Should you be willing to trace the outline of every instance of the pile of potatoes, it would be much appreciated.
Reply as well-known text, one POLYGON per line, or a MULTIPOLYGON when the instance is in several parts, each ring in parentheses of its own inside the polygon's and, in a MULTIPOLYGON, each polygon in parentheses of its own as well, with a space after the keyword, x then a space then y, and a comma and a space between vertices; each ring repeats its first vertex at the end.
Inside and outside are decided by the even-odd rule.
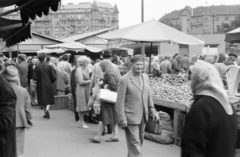
POLYGON ((191 99, 192 99, 192 94, 189 81, 187 76, 186 75, 182 76, 176 75, 164 75, 163 77, 157 78, 150 77, 150 83, 153 97, 158 99, 162 99, 171 101, 176 102, 185 102, 191 99))

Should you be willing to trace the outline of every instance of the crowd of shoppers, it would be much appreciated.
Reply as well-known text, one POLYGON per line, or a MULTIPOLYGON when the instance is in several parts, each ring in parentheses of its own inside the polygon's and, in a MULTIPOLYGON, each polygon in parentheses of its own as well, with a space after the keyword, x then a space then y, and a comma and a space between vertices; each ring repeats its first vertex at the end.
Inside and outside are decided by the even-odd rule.
POLYGON ((115 55, 115 57, 110 50, 104 50, 102 54, 102 59, 95 60, 95 64, 88 56, 80 56, 72 66, 68 61, 69 59, 68 55, 64 55, 59 58, 46 56, 44 53, 40 53, 37 58, 27 59, 25 55, 20 54, 15 62, 10 59, 3 61, 3 56, 0 52, 0 64, 1 68, 0 83, 0 157, 21 157, 24 153, 25 130, 33 125, 31 121, 31 106, 38 105, 42 106, 44 111, 44 118, 50 119, 49 107, 55 104, 54 95, 67 95, 71 93, 74 104, 75 116, 79 128, 89 129, 85 122, 89 120, 98 124, 98 130, 96 130, 96 135, 89 138, 91 142, 97 143, 101 143, 102 136, 107 132, 112 134, 105 142, 119 142, 118 127, 119 123, 125 131, 128 151, 128 157, 138 157, 142 156, 142 149, 144 138, 145 127, 150 116, 155 122, 159 121, 159 116, 154 107, 148 76, 149 73, 156 77, 166 74, 179 74, 183 72, 188 73, 194 97, 194 101, 186 118, 185 127, 182 139, 182 156, 224 156, 233 157, 236 143, 237 135, 236 115, 230 103, 226 92, 224 89, 224 81, 229 65, 237 65, 236 60, 238 56, 234 53, 230 53, 227 60, 225 54, 218 54, 211 63, 204 62, 204 57, 193 56, 191 62, 187 55, 182 56, 178 54, 173 56, 163 55, 156 56, 151 60, 141 55, 137 55, 130 57, 121 58, 115 55), (112 103, 100 100, 100 89, 106 89, 111 91, 117 93, 117 98, 116 103, 112 103), (130 69, 125 75, 121 76, 119 67, 126 63, 130 69))

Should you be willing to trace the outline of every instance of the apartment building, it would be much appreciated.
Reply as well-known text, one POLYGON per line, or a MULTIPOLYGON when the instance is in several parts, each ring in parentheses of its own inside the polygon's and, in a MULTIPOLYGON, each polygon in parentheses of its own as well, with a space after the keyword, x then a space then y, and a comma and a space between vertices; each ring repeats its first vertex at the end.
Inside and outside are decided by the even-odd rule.
POLYGON ((164 15, 164 16, 159 19, 160 22, 166 21, 170 21, 172 25, 176 28, 180 28, 180 30, 186 33, 195 34, 206 33, 204 34, 211 33, 218 33, 222 25, 222 23, 231 23, 236 17, 240 15, 240 5, 221 5, 217 6, 211 5, 213 6, 201 6, 196 8, 192 8, 188 6, 187 5, 184 9, 178 10, 176 10, 164 15))
MULTIPOLYGON (((77 4, 70 3, 67 5, 62 5, 57 12, 50 12, 48 16, 44 16, 44 15, 40 18, 38 18, 34 21, 32 21, 32 32, 35 32, 39 34, 54 38, 61 39, 66 37, 83 33, 95 31, 108 28, 115 27, 119 27, 119 11, 117 5, 113 6, 108 3, 93 1, 95 2, 84 2, 77 4)), ((20 14, 18 12, 5 16, 5 18, 14 19, 20 19, 20 14)), ((13 8, 10 7, 4 8, 4 12, 5 11, 13 8)))

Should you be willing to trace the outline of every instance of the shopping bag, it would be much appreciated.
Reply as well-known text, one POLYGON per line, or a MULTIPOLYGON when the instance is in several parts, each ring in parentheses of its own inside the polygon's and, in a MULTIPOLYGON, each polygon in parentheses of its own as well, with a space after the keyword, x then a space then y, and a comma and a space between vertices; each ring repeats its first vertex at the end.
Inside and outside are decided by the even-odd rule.
POLYGON ((117 93, 109 90, 107 89, 100 89, 100 100, 106 102, 112 103, 116 103, 117 95, 117 93))

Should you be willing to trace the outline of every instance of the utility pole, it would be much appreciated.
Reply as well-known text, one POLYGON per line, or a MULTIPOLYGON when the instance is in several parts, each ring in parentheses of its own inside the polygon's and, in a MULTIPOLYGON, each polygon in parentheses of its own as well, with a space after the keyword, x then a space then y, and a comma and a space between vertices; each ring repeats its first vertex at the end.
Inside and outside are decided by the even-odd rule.
POLYGON ((214 23, 215 19, 214 19, 216 16, 216 14, 212 14, 211 16, 213 19, 212 18, 213 24, 213 35, 215 32, 214 33, 215 28, 214 30, 215 26, 214 23))
POLYGON ((141 9, 142 16, 141 17, 142 21, 141 21, 143 24, 144 20, 144 0, 140 1, 142 2, 141 9))

